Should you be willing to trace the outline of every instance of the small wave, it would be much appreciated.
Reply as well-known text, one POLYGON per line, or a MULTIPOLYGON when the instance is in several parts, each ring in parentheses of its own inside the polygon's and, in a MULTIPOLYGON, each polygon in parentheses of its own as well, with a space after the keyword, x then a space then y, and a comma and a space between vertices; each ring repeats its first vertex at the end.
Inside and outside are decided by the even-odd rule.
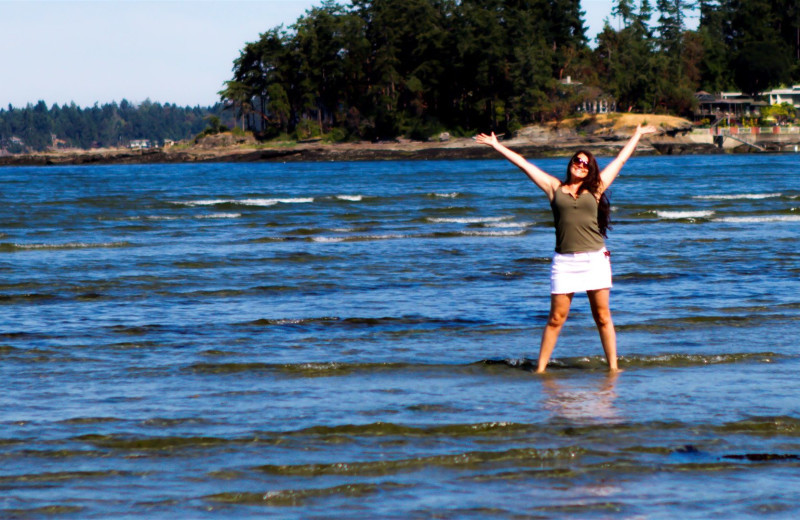
POLYGON ((408 238, 412 235, 396 234, 385 234, 383 235, 366 235, 344 236, 329 236, 311 237, 310 240, 316 242, 328 243, 347 242, 383 240, 387 240, 408 238))
POLYGON ((239 218, 243 215, 240 213, 213 213, 206 215, 200 215, 193 217, 199 219, 228 219, 239 218))
POLYGON ((75 438, 81 442, 88 443, 100 448, 123 450, 173 450, 185 448, 202 448, 208 446, 230 444, 240 442, 240 440, 215 437, 187 436, 189 437, 176 436, 156 437, 130 437, 114 434, 107 435, 93 434, 87 434, 75 438))
POLYGON ((647 356, 637 355, 619 357, 620 364, 626 366, 647 368, 656 366, 685 367, 722 364, 743 363, 771 363, 783 356, 770 352, 762 352, 758 353, 737 353, 715 354, 692 354, 678 353, 647 356))
POLYGON ((85 511, 85 507, 72 505, 55 504, 25 509, 3 509, 1 512, 9 518, 34 518, 38 517, 47 518, 52 518, 63 515, 74 515, 85 511))
POLYGON ((224 204, 234 202, 230 199, 200 199, 202 200, 184 201, 175 201, 171 202, 172 204, 188 206, 207 206, 211 205, 224 204))
MULTIPOLYGON (((185 370, 192 373, 212 375, 250 373, 267 373, 282 374, 288 376, 306 378, 319 378, 345 376, 357 372, 365 372, 374 373, 380 371, 387 371, 391 372, 413 367, 413 365, 402 363, 360 363, 354 364, 333 362, 321 363, 308 363, 280 364, 256 362, 231 362, 229 363, 195 363, 189 366, 185 370)), ((425 364, 418 367, 426 367, 425 364)))
POLYGON ((397 317, 356 317, 344 318, 333 316, 314 317, 308 318, 268 319, 261 319, 237 324, 243 326, 303 326, 310 325, 358 327, 374 327, 392 325, 428 325, 461 327, 471 325, 483 325, 488 323, 487 321, 461 318, 446 319, 414 315, 397 317))
POLYGON ((478 451, 402 459, 388 460, 342 462, 321 464, 277 465, 264 465, 253 469, 272 475, 299 476, 338 475, 363 476, 387 475, 433 467, 452 468, 477 468, 486 464, 509 463, 537 466, 544 461, 563 460, 574 460, 587 451, 577 446, 551 449, 517 448, 501 451, 478 451))
POLYGON ((192 217, 179 216, 175 215, 156 215, 134 216, 120 218, 106 219, 102 218, 99 220, 104 220, 130 222, 151 221, 171 221, 182 220, 187 218, 204 219, 240 218, 243 214, 239 213, 212 213, 205 215, 196 215, 192 217))
POLYGON ((313 237, 311 240, 315 242, 328 243, 337 243, 346 241, 348 239, 345 237, 313 237))
POLYGON ((312 499, 316 499, 334 496, 357 497, 376 494, 382 491, 386 491, 391 488, 404 488, 410 486, 384 482, 379 484, 369 483, 354 483, 324 488, 296 489, 289 489, 269 491, 265 493, 241 492, 227 492, 210 495, 203 497, 206 501, 227 504, 257 505, 274 506, 300 506, 312 499))
POLYGON ((724 424, 716 428, 718 432, 731 433, 740 433, 773 436, 771 435, 790 435, 795 436, 800 435, 800 419, 789 416, 761 416, 759 417, 753 417, 739 421, 724 424))
POLYGON ((189 206, 207 206, 227 204, 251 206, 260 206, 267 207, 279 204, 310 203, 315 201, 313 197, 308 197, 304 198, 256 198, 234 199, 204 199, 188 201, 176 201, 171 203, 175 204, 189 206))
POLYGON ((340 321, 341 318, 333 316, 322 316, 324 317, 304 318, 290 318, 268 319, 261 319, 249 322, 238 324, 241 325, 245 325, 249 326, 253 325, 260 326, 274 326, 297 325, 314 324, 340 321))
POLYGON ((463 231, 459 233, 464 236, 483 237, 501 237, 518 236, 526 234, 527 229, 521 229, 512 230, 504 231, 463 231))
POLYGON ((52 299, 56 299, 59 297, 55 294, 47 293, 28 293, 6 294, 0 293, 0 303, 6 304, 7 303, 32 302, 42 301, 52 299))
POLYGON ((118 470, 108 470, 104 471, 72 471, 52 472, 32 474, 6 475, 0 476, 0 484, 10 485, 9 484, 60 482, 70 481, 74 480, 79 481, 83 481, 89 479, 100 479, 112 477, 135 475, 134 473, 118 470))
POLYGON ((449 193, 433 193, 428 195, 430 196, 438 198, 457 198, 461 196, 461 194, 457 192, 453 192, 449 193))
POLYGON ((499 436, 506 437, 513 434, 528 435, 543 430, 541 426, 528 424, 500 421, 493 422, 454 424, 447 424, 431 426, 413 426, 395 423, 379 422, 364 424, 348 424, 328 426, 314 426, 294 431, 274 433, 275 436, 342 436, 377 437, 401 435, 411 437, 486 437, 499 436))
POLYGON ((471 224, 477 224, 494 223, 506 221, 511 219, 514 217, 508 216, 503 217, 472 217, 450 218, 438 218, 428 217, 426 220, 432 223, 448 223, 471 224))
POLYGON ((77 242, 72 242, 57 244, 30 244, 8 243, 0 243, 0 252, 11 252, 33 250, 58 250, 81 249, 106 248, 120 248, 129 247, 133 244, 124 241, 118 242, 93 243, 77 242))
POLYGON ((782 196, 782 193, 766 193, 736 194, 714 195, 702 195, 694 196, 693 199, 708 200, 757 200, 771 198, 777 198, 782 196))
MULTIPOLYGON (((142 217, 142 220, 153 221, 172 221, 181 219, 183 217, 175 216, 153 215, 142 217)), ((137 220, 139 217, 133 217, 129 220, 137 220)))
POLYGON ((338 195, 334 197, 339 200, 353 202, 359 202, 363 200, 364 196, 362 195, 338 195))
MULTIPOLYGON (((641 355, 619 356, 618 361, 621 368, 683 367, 687 367, 748 362, 765 363, 771 363, 782 356, 769 352, 760 353, 696 354, 677 353, 645 356, 641 355)), ((577 357, 553 359, 548 366, 549 369, 605 369, 607 365, 604 356, 589 356, 585 357, 577 357)), ((537 360, 522 358, 520 359, 490 359, 482 360, 476 363, 489 366, 503 365, 528 371, 536 369, 537 360)))
POLYGON ((534 226, 537 223, 530 221, 528 222, 506 222, 488 223, 484 224, 484 227, 491 228, 526 228, 534 226))
POLYGON ((800 221, 800 215, 765 215, 766 216, 730 217, 723 217, 712 219, 716 222, 735 223, 753 223, 776 222, 796 222, 800 221))
POLYGON ((615 274, 614 279, 620 281, 624 280, 626 283, 643 282, 649 282, 669 280, 679 278, 680 274, 663 272, 662 273, 634 272, 615 274))
POLYGON ((688 219, 709 218, 716 212, 710 210, 702 211, 665 211, 657 210, 655 212, 658 217, 664 219, 688 219))
POLYGON ((74 418, 58 421, 63 424, 95 424, 116 422, 120 422, 123 420, 115 417, 74 417, 74 418))

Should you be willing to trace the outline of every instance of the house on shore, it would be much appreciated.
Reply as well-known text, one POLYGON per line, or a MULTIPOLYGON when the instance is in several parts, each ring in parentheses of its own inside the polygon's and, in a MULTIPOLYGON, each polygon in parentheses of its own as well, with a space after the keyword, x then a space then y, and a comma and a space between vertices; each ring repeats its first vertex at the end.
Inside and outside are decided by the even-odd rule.
POLYGON ((694 115, 695 120, 709 119, 712 123, 717 120, 724 119, 731 121, 740 121, 745 118, 752 118, 759 117, 761 108, 777 104, 788 103, 800 110, 800 85, 794 85, 790 87, 778 88, 761 93, 757 99, 747 96, 740 92, 722 92, 716 95, 701 91, 694 94, 698 102, 694 115))
POLYGON ((596 87, 586 87, 580 82, 576 82, 572 80, 571 75, 559 81, 564 89, 579 95, 579 100, 574 108, 578 113, 587 114, 605 114, 617 111, 617 107, 616 99, 608 93, 596 87))
POLYGON ((135 150, 147 149, 151 148, 151 144, 150 140, 146 139, 138 139, 129 141, 129 148, 135 150))

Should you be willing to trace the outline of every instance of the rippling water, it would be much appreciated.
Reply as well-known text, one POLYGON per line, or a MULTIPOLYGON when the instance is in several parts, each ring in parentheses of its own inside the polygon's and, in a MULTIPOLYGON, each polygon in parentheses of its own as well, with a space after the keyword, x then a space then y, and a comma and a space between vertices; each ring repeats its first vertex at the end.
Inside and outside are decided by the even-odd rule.
MULTIPOLYGON (((180 518, 277 516, 287 518, 623 518, 796 517, 800 511, 800 431, 798 326, 800 322, 800 174, 795 155, 632 158, 611 192, 614 225, 609 242, 615 278, 612 300, 623 373, 609 377, 585 297, 577 297, 547 376, 530 374, 549 303, 548 265, 554 241, 548 202, 519 172, 502 161, 105 166, 0 169, 0 311, 0 491, 0 517, 117 517, 180 518)), ((561 177, 566 160, 543 160, 536 163, 561 177)))

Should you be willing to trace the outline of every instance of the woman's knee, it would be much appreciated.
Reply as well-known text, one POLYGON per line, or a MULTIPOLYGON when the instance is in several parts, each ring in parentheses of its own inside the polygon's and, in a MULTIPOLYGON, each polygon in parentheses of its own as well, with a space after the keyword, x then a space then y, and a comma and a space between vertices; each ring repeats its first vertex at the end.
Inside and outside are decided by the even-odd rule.
POLYGON ((570 309, 573 294, 551 294, 551 305, 547 325, 550 327, 561 327, 566 320, 570 309))
POLYGON ((596 324, 600 328, 608 326, 613 326, 612 316, 609 308, 602 308, 598 309, 595 309, 593 313, 593 317, 596 324))
POLYGON ((550 311, 547 325, 551 327, 561 327, 565 322, 569 312, 565 312, 559 309, 554 309, 550 311))

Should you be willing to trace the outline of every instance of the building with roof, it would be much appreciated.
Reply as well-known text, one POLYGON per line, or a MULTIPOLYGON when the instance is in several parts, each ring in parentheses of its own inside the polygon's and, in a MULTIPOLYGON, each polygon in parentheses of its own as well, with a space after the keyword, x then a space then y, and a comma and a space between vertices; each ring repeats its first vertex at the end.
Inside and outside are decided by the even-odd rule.
POLYGON ((793 87, 773 89, 761 95, 767 98, 769 104, 772 105, 787 103, 791 104, 796 108, 800 108, 800 85, 793 85, 793 87))

